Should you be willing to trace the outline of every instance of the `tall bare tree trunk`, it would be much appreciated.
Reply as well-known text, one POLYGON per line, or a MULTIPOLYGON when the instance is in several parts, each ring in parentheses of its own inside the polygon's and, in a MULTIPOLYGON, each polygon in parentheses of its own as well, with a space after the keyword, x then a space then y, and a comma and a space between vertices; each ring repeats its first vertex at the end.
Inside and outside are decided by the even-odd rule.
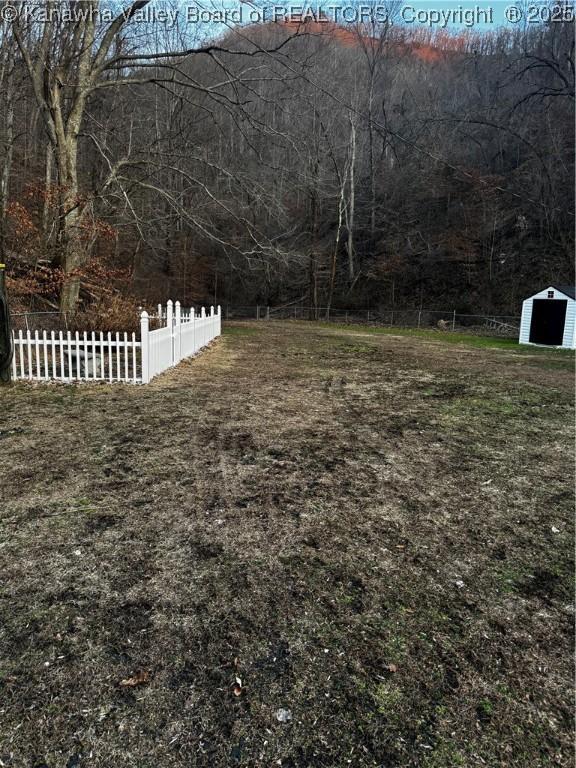
POLYGON ((9 186, 13 157, 14 133, 14 76, 13 59, 11 55, 11 46, 6 45, 3 56, 0 74, 0 85, 4 91, 5 111, 5 143, 4 156, 0 176, 0 261, 4 260, 5 252, 6 218, 9 194, 9 186))
POLYGON ((368 127, 369 149, 369 168, 370 190, 370 248, 374 247, 376 223, 376 201, 375 178, 374 145, 373 108, 374 94, 374 85, 376 69, 373 65, 370 69, 370 79, 368 101, 368 127))
POLYGON ((353 118, 350 117, 351 134, 350 135, 350 174, 349 172, 350 184, 349 207, 347 218, 348 236, 347 244, 348 262, 348 273, 350 284, 354 281, 355 272, 354 259, 354 225, 355 203, 355 173, 356 151, 356 130, 353 118))
POLYGON ((318 319, 318 301, 317 278, 317 255, 316 251, 317 245, 317 218, 318 210, 317 189, 315 184, 311 194, 311 225, 312 241, 310 246, 309 259, 309 282, 310 308, 309 319, 314 320, 318 319))
POLYGON ((86 247, 82 237, 82 223, 84 208, 79 196, 79 192, 77 172, 77 134, 73 130, 71 134, 58 135, 58 144, 56 152, 58 175, 61 192, 59 211, 60 224, 59 241, 62 257, 62 264, 65 274, 60 297, 60 312, 72 313, 76 310, 79 298, 80 284, 80 277, 79 270, 86 261, 86 247))
POLYGON ((53 161, 53 147, 49 142, 46 146, 45 159, 45 180, 44 197, 42 213, 42 254, 45 259, 49 251, 50 235, 51 223, 50 218, 52 203, 52 183, 53 161))
POLYGON ((311 241, 309 255, 309 288, 310 304, 309 319, 314 320, 318 320, 318 286, 317 265, 318 229, 319 185, 320 159, 320 138, 318 134, 318 130, 321 126, 320 122, 316 123, 316 114, 315 112, 314 133, 314 154, 311 172, 310 199, 310 237, 311 241))
POLYGON ((338 221, 335 242, 331 262, 329 290, 326 311, 326 319, 329 319, 329 315, 332 304, 334 290, 338 252, 340 241, 345 204, 345 194, 346 172, 341 181, 339 202, 338 203, 338 221))

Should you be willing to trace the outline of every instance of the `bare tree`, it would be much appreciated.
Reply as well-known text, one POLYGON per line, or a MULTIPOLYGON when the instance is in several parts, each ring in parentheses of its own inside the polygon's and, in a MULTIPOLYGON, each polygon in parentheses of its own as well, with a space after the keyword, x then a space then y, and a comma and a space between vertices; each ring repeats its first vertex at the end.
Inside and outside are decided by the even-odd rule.
MULTIPOLYGON (((60 304, 62 311, 73 312, 78 302, 80 286, 79 270, 87 259, 84 225, 92 200, 82 190, 79 177, 79 138, 89 98, 98 90, 151 83, 170 89, 177 85, 208 94, 217 101, 235 104, 235 98, 223 95, 223 89, 232 84, 228 81, 204 86, 184 71, 183 64, 189 57, 207 55, 216 59, 218 54, 227 52, 222 46, 210 45, 180 50, 162 50, 152 53, 125 52, 125 30, 137 13, 147 6, 150 0, 135 0, 121 10, 108 25, 99 22, 99 0, 84 0, 81 13, 73 14, 73 21, 63 21, 56 2, 47 2, 47 19, 38 35, 34 23, 25 29, 20 22, 23 12, 14 22, 13 31, 26 67, 50 142, 53 146, 60 194, 59 221, 60 256, 65 275, 60 304)), ((113 167, 103 186, 107 187, 117 174, 117 168, 113 167)))

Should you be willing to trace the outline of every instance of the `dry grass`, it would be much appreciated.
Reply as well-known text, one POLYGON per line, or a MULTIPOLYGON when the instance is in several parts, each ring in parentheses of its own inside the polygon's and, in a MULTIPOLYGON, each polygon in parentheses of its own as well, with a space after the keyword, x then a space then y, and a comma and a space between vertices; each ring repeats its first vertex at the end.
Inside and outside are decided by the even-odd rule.
POLYGON ((115 386, 15 386, 3 392, 0 442, 4 463, 0 497, 0 765, 33 768, 142 768, 255 766, 292 768, 504 766, 572 766, 572 380, 570 358, 554 354, 518 355, 511 351, 457 347, 434 341, 296 324, 236 324, 206 353, 142 388, 115 386), (283 707, 293 718, 282 724, 275 715, 283 707))

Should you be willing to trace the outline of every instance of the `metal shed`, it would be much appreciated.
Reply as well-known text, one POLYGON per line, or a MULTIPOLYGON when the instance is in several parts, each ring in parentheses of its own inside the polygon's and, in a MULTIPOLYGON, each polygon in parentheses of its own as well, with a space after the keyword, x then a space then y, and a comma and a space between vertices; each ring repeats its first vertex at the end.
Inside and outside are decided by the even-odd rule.
POLYGON ((531 344, 552 346, 572 349, 576 348, 576 286, 552 285, 523 301, 519 341, 523 344, 531 344))

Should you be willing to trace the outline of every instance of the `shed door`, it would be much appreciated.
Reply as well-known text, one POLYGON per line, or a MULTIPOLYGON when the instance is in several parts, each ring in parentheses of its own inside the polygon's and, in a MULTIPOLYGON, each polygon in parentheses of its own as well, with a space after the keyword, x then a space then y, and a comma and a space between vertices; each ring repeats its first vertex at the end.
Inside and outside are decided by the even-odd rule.
POLYGON ((561 345, 563 340, 565 320, 567 305, 567 300, 543 299, 533 300, 531 324, 529 341, 536 344, 555 345, 561 345))

